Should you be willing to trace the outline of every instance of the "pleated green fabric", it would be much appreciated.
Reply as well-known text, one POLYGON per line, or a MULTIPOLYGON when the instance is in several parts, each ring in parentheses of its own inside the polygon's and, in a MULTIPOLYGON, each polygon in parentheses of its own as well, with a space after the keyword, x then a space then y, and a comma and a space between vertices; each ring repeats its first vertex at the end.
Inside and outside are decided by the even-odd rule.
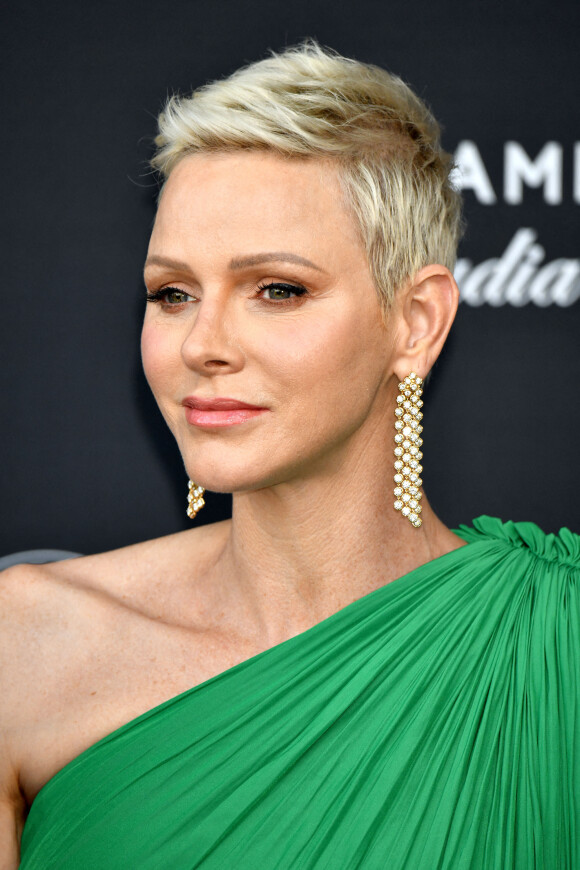
POLYGON ((580 538, 564 528, 559 535, 545 535, 532 523, 505 523, 483 516, 458 532, 468 544, 361 598, 300 635, 258 655, 141 715, 83 752, 45 785, 34 802, 23 833, 21 870, 147 870, 199 868, 371 870, 534 870, 579 870, 580 861, 580 538))

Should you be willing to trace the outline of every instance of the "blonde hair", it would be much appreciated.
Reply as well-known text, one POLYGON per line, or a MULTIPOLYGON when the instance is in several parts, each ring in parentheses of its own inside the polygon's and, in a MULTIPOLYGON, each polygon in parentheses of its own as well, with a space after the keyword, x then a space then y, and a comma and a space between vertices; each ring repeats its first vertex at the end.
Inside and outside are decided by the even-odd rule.
POLYGON ((427 107, 402 80, 379 67, 349 59, 310 40, 238 70, 227 78, 206 84, 187 97, 172 96, 159 117, 159 130, 152 165, 165 180, 180 160, 190 154, 246 150, 266 150, 287 158, 327 158, 337 163, 346 203, 356 218, 374 282, 385 310, 393 299, 393 293, 426 265, 438 262, 453 270, 461 227, 461 199, 448 178, 453 165, 451 156, 441 149, 439 126, 427 107))

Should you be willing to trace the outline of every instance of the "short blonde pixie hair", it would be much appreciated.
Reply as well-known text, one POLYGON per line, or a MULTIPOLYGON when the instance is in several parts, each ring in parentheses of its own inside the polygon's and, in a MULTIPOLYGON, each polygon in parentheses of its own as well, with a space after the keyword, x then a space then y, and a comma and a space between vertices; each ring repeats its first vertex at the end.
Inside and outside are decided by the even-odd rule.
POLYGON ((159 130, 152 165, 165 180, 180 160, 190 154, 264 149, 289 159, 330 159, 337 164, 347 206, 355 216, 368 259, 370 270, 384 310, 388 310, 396 289, 405 284, 425 265, 438 262, 453 270, 461 227, 461 198, 448 179, 453 165, 451 156, 441 149, 439 126, 429 110, 402 80, 379 67, 349 59, 310 40, 238 70, 227 78, 206 84, 187 97, 172 96, 159 117, 159 130))

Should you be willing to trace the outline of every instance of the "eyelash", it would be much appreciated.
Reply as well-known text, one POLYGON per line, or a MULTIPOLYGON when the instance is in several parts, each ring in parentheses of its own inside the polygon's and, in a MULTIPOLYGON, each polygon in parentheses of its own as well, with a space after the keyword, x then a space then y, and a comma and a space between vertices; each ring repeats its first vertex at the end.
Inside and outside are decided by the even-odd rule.
POLYGON ((292 304, 296 299, 308 294, 308 292, 304 286, 281 282, 270 282, 266 284, 258 284, 258 290, 262 293, 267 290, 276 289, 281 289, 294 293, 294 298, 290 298, 281 300, 262 300, 270 304, 279 306, 286 304, 292 304))
POLYGON ((185 296, 190 295, 179 289, 172 287, 165 287, 155 291, 147 292, 146 297, 147 302, 164 304, 168 307, 178 307, 179 304, 185 304, 183 303, 174 303, 174 304, 165 302, 165 297, 172 293, 179 293, 185 296))
MULTIPOLYGON (((295 296, 287 299, 274 300, 264 299, 266 303, 280 307, 285 304, 292 304, 294 300, 308 294, 306 288, 300 285, 296 285, 283 282, 268 282, 270 283, 258 285, 258 290, 262 293, 268 290, 275 289, 281 289, 293 293, 295 296)), ((163 305, 167 308, 177 308, 186 302, 176 303, 169 303, 165 301, 165 297, 172 293, 178 293, 186 296, 190 295, 184 291, 174 287, 165 287, 158 290, 146 293, 146 301, 163 305)))

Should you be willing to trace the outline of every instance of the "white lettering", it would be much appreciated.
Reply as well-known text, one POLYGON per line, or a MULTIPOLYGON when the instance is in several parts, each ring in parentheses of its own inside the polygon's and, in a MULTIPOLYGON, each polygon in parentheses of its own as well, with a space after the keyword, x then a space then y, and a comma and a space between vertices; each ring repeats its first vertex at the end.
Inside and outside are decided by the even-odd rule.
POLYGON ((573 193, 574 201, 580 205, 580 142, 576 142, 574 148, 574 172, 573 193))
POLYGON ((530 300, 539 306, 544 307, 554 303, 562 307, 566 307, 574 303, 580 296, 580 261, 561 258, 545 265, 538 273, 531 283, 529 292, 530 300))
POLYGON ((562 163, 563 153, 562 146, 556 142, 547 142, 535 159, 531 159, 523 148, 518 142, 510 141, 505 144, 504 155, 504 198, 510 204, 520 204, 523 200, 523 186, 524 182, 531 187, 538 187, 543 186, 544 200, 549 204, 554 205, 562 202, 562 163))
POLYGON ((537 271, 537 267, 543 259, 545 255, 545 251, 543 247, 535 243, 527 252, 524 260, 517 268, 515 272, 510 279, 505 292, 505 301, 515 307, 520 307, 528 303, 529 299, 529 289, 530 281, 537 271))
POLYGON ((486 301, 491 305, 498 306, 504 304, 507 286, 514 272, 537 237, 537 233, 533 230, 528 228, 521 228, 516 234, 499 260, 492 276, 486 287, 486 301))
POLYGON ((544 247, 536 243, 537 232, 530 228, 521 228, 516 233, 501 257, 489 259, 475 265, 468 259, 458 259, 455 270, 455 276, 460 288, 461 301, 471 306, 479 306, 486 303, 496 307, 507 304, 519 307, 529 303, 543 307, 553 304, 563 307, 570 306, 580 298, 580 260, 560 258, 538 268, 545 255, 544 247))
POLYGON ((460 288, 461 300, 474 307, 482 305, 486 300, 484 292, 485 288, 485 284, 496 267, 499 261, 496 257, 485 261, 470 269, 471 264, 469 260, 458 260, 455 272, 456 280, 460 288), (460 277, 456 277, 459 271, 460 277))
POLYGON ((456 281, 459 286, 462 286, 463 282, 472 270, 473 268, 473 262, 466 258, 461 258, 456 261, 454 272, 454 276, 456 281))
POLYGON ((452 175, 452 182, 456 188, 460 190, 471 189, 480 203, 490 205, 498 201, 486 170, 481 156, 476 144, 469 140, 464 140, 459 143, 454 155, 454 159, 457 168, 452 175))
POLYGON ((558 259, 545 265, 538 273, 535 278, 531 283, 529 289, 529 298, 536 306, 545 307, 550 305, 552 301, 551 294, 551 286, 559 274, 562 261, 558 259))
POLYGON ((580 260, 568 260, 562 259, 559 278, 554 283, 552 289, 552 298, 555 304, 561 307, 567 307, 571 305, 580 298, 580 260))

